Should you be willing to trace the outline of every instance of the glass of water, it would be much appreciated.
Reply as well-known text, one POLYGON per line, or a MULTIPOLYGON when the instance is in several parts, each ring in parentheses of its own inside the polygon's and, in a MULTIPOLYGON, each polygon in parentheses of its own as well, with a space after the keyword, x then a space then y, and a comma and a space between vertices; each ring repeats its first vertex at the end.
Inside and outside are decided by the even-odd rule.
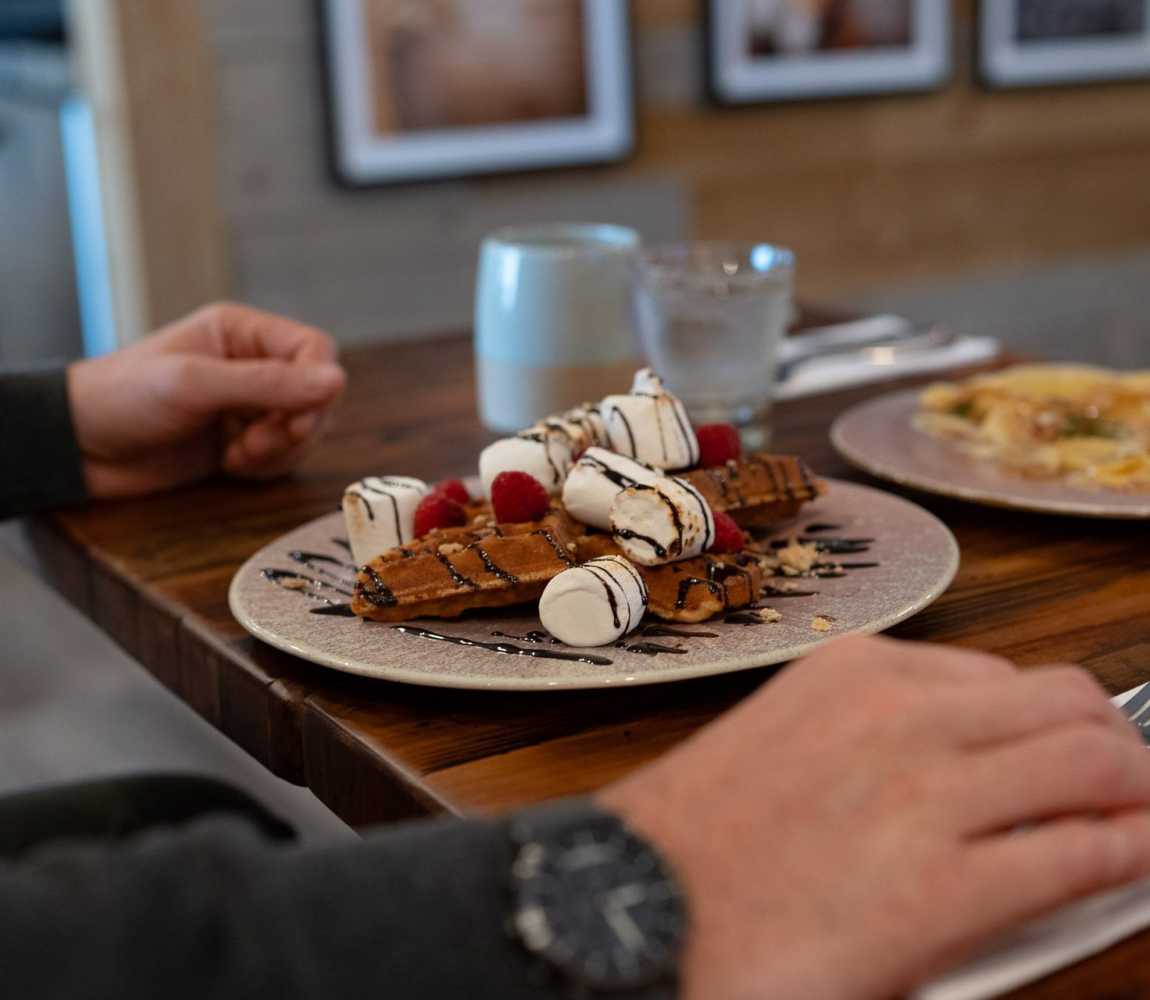
POLYGON ((764 447, 770 440, 770 415, 775 379, 777 349, 791 315, 795 257, 790 250, 766 244, 711 242, 694 242, 646 248, 639 259, 636 298, 639 334, 650 365, 684 403, 695 423, 729 422, 739 427, 746 447, 764 447))

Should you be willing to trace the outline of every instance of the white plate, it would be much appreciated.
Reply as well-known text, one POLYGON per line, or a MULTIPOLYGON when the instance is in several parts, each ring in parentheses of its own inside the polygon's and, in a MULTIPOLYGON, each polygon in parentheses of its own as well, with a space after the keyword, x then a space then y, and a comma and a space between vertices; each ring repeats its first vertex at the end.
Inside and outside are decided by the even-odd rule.
MULTIPOLYGON (((784 615, 780 623, 748 626, 717 621, 673 628, 714 633, 714 638, 650 639, 685 651, 650 655, 615 647, 578 650, 564 646, 503 639, 496 631, 518 636, 540 628, 534 608, 482 612, 453 621, 422 620, 415 625, 458 640, 507 644, 537 654, 529 656, 430 640, 385 624, 310 613, 320 602, 267 580, 262 572, 268 568, 317 575, 289 556, 293 549, 317 553, 339 561, 351 558, 336 540, 344 535, 341 514, 330 514, 297 528, 257 552, 235 575, 229 593, 230 610, 255 637, 318 664, 354 674, 423 685, 475 689, 530 690, 577 689, 666 682, 776 664, 803 655, 824 641, 849 632, 876 633, 908 618, 937 599, 952 581, 959 563, 958 547, 949 530, 934 516, 909 501, 868 487, 830 480, 827 495, 805 508, 790 529, 822 522, 842 526, 820 537, 875 538, 868 553, 841 557, 846 562, 878 562, 877 567, 851 570, 842 578, 798 581, 817 595, 766 600, 784 615), (551 652, 594 657, 608 662, 589 663, 536 657, 551 652), (817 614, 834 619, 831 632, 816 632, 810 623, 817 614)), ((351 571, 332 564, 317 564, 338 576, 351 571)), ((324 589, 330 600, 344 599, 334 589, 324 589)))
POLYGON ((1150 495, 1073 487, 1057 481, 1029 479, 986 460, 970 457, 953 444, 914 429, 912 421, 917 410, 920 390, 912 389, 887 394, 854 406, 837 419, 831 429, 831 439, 838 452, 851 464, 879 478, 937 494, 998 507, 1084 517, 1116 519, 1150 519, 1150 495))

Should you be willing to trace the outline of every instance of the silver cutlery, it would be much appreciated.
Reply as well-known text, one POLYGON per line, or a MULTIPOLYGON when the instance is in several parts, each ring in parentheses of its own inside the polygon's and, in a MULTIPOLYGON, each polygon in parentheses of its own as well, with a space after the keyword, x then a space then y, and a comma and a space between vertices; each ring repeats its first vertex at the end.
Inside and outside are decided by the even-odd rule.
POLYGON ((1142 686, 1134 696, 1121 706, 1121 710, 1127 718, 1138 730, 1144 742, 1150 747, 1150 682, 1142 686))
POLYGON ((777 372, 778 381, 785 384, 799 368, 813 361, 830 358, 854 360, 863 365, 880 366, 890 366, 907 357, 941 349, 950 346, 957 339, 956 335, 936 327, 911 326, 899 333, 861 344, 853 343, 848 346, 833 345, 781 357, 777 372))

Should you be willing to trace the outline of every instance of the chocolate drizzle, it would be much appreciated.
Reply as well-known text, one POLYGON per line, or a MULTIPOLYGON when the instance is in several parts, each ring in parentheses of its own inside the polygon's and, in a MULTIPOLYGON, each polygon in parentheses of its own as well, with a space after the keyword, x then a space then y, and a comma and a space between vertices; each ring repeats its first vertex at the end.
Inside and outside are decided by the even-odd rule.
POLYGON ((575 566, 575 561, 571 555, 562 545, 550 530, 546 528, 541 528, 531 532, 532 535, 537 535, 543 537, 551 546, 555 552, 558 558, 568 566, 575 566))
POLYGON ((540 644, 562 645, 561 641, 551 636, 548 632, 541 630, 531 630, 523 634, 512 634, 497 630, 490 633, 494 637, 499 637, 540 644))
POLYGON ((349 540, 341 537, 332 537, 331 542, 342 548, 350 554, 351 552, 351 548, 349 540))
POLYGON ((682 647, 647 641, 628 644, 620 642, 619 647, 624 648, 629 652, 637 653, 652 656, 662 654, 686 654, 688 650, 682 647))
POLYGON ((629 453, 630 457, 637 458, 637 448, 636 441, 633 430, 627 417, 617 406, 609 411, 610 416, 617 416, 622 422, 627 434, 630 446, 629 453))
POLYGON ((675 608, 680 609, 685 608, 690 590, 697 586, 706 587, 717 599, 724 600, 724 593, 722 587, 715 580, 697 577, 689 577, 679 582, 675 608))
POLYGON ((507 642, 485 642, 464 637, 447 635, 419 627, 407 625, 394 625, 393 629, 402 633, 433 641, 445 642, 457 645, 484 649, 501 654, 577 662, 601 666, 611 666, 613 661, 605 657, 589 654, 566 653, 556 650, 523 647, 507 642))
POLYGON ((719 638, 718 633, 706 631, 689 630, 653 624, 642 628, 640 635, 647 637, 692 638, 719 638))
POLYGON ((594 456, 584 454, 580 460, 580 464, 594 467, 609 481, 621 489, 636 487, 640 485, 636 480, 612 468, 606 463, 594 456))
POLYGON ((551 471, 554 485, 563 482, 564 476, 552 455, 551 442, 551 432, 525 431, 517 435, 520 439, 542 444, 544 449, 544 454, 551 471))
POLYGON ((802 590, 782 590, 777 588, 768 582, 764 587, 764 595, 773 598, 800 598, 817 596, 818 591, 802 590))
POLYGON ((661 559, 665 559, 667 555, 667 551, 665 547, 652 538, 638 533, 630 529, 625 528, 615 532, 615 537, 621 538, 625 540, 637 540, 645 543, 650 546, 657 557, 661 559))
POLYGON ((479 588, 479 584, 460 572, 457 568, 444 553, 437 551, 434 554, 436 559, 443 565, 448 572, 453 583, 459 587, 466 587, 474 590, 479 588))
POLYGON ((724 619, 725 624, 739 625, 747 627, 764 625, 769 623, 756 613, 758 609, 751 608, 729 614, 724 619))
POLYGON ((295 562, 307 566, 309 569, 335 583, 354 586, 354 580, 350 575, 329 571, 324 564, 331 565, 354 572, 355 568, 352 564, 326 554, 300 550, 293 550, 288 553, 288 557, 295 562))
POLYGON ((354 565, 331 555, 303 550, 291 550, 288 554, 289 558, 296 562, 302 563, 309 566, 315 562, 324 563, 354 570, 354 565))
POLYGON ((371 584, 370 588, 365 586, 361 583, 357 588, 358 595, 375 606, 380 608, 393 607, 398 603, 394 594, 372 566, 366 565, 362 569, 363 574, 367 576, 371 584))
POLYGON ((356 618, 357 616, 349 604, 343 603, 334 603, 308 609, 311 614, 338 617, 356 618))
POLYGON ((259 572, 263 578, 285 589, 295 591, 306 597, 330 604, 337 603, 330 600, 322 591, 329 590, 347 597, 353 596, 352 592, 329 582, 305 575, 295 571, 272 568, 265 568, 259 572))
POLYGON ((375 514, 374 509, 370 501, 361 493, 351 489, 346 495, 350 495, 358 498, 366 510, 369 521, 375 521, 375 514))
POLYGON ((474 543, 467 547, 476 552, 483 563, 487 572, 499 578, 512 585, 518 584, 519 580, 517 576, 507 571, 496 565, 488 552, 478 543, 474 543))
MULTIPOLYGON (((619 605, 615 594, 614 587, 619 586, 610 573, 601 567, 588 563, 582 567, 598 579, 604 589, 612 615, 614 629, 619 629, 621 625, 619 614, 619 605)), ((630 631, 631 621, 630 605, 624 593, 624 603, 627 609, 627 623, 623 629, 624 633, 630 631)))
MULTIPOLYGON (((420 487, 413 484, 394 479, 382 477, 378 477, 373 481, 383 484, 391 489, 381 489, 373 483, 372 479, 362 480, 359 485, 363 489, 378 495, 386 497, 392 504, 395 536, 397 543, 403 541, 403 534, 397 497, 391 490, 398 489, 404 489, 421 492, 420 487)), ((369 519, 375 520, 369 503, 368 504, 369 519)))

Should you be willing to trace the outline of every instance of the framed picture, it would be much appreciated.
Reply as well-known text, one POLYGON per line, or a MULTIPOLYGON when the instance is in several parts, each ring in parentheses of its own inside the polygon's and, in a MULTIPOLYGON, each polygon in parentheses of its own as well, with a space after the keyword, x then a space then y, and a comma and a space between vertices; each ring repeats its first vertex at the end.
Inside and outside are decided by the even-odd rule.
POLYGON ((627 4, 613 0, 320 0, 333 163, 339 180, 354 186, 611 161, 626 157, 633 145, 632 69, 627 4))
POLYGON ((707 8, 707 55, 709 92, 715 101, 729 105, 769 101, 854 96, 889 92, 927 90, 939 86, 951 75, 950 0, 709 0, 707 8))
POLYGON ((1082 83, 1150 76, 1150 0, 983 0, 980 11, 980 65, 983 82, 994 87, 1016 87, 1082 83))

